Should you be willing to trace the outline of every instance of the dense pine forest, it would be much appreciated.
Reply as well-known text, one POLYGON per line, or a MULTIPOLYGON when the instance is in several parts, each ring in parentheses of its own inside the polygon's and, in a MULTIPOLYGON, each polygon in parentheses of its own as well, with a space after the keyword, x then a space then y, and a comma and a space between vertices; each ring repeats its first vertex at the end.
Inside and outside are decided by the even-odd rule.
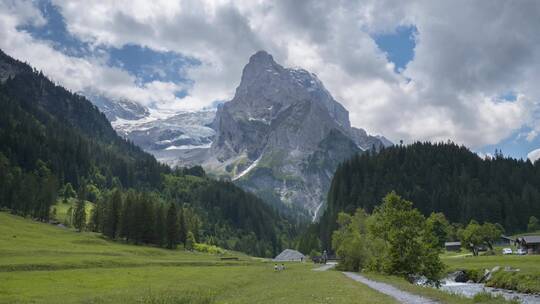
POLYGON ((104 115, 85 98, 57 86, 42 74, 29 66, 13 59, 0 51, 0 194, 0 207, 13 213, 44 221, 50 220, 52 205, 73 196, 83 207, 86 200, 94 203, 90 223, 82 223, 84 208, 75 208, 73 216, 78 228, 102 232, 109 237, 133 242, 173 247, 181 243, 185 245, 189 235, 192 241, 204 242, 261 256, 272 256, 295 234, 295 229, 286 218, 254 196, 241 190, 230 183, 216 181, 208 178, 200 167, 174 170, 156 161, 154 157, 117 135, 104 115), (168 244, 167 235, 175 237, 168 244), (167 234, 167 228, 176 230, 167 234))
MULTIPOLYGON (((329 191, 326 210, 318 225, 311 228, 312 233, 318 233, 323 246, 329 246, 331 232, 337 229, 336 219, 339 212, 344 211, 351 214, 359 207, 370 213, 387 193, 394 191, 406 199, 414 202, 414 207, 427 216, 434 212, 442 212, 450 222, 466 224, 472 219, 481 222, 500 223, 508 233, 526 230, 529 217, 540 216, 540 163, 533 164, 529 161, 507 158, 498 153, 494 157, 483 159, 466 148, 452 143, 418 143, 410 145, 393 146, 376 153, 364 153, 356 156, 340 165, 336 171, 329 191)), ((306 242, 317 242, 307 237, 306 242)))

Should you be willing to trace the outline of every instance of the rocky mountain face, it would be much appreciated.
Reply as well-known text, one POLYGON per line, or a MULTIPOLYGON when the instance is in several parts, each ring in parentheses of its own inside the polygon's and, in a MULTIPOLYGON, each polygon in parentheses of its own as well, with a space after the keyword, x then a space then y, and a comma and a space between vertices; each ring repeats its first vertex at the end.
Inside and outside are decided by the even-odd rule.
POLYGON ((334 99, 315 75, 305 70, 285 68, 275 62, 269 53, 261 51, 252 56, 243 71, 241 82, 233 99, 218 108, 213 125, 216 131, 215 137, 203 163, 204 167, 218 176, 229 177, 242 187, 253 192, 269 201, 278 201, 307 210, 313 219, 319 215, 333 174, 338 164, 355 153, 371 149, 378 149, 390 143, 387 140, 368 135, 364 130, 351 127, 347 110, 334 99))
POLYGON ((144 118, 150 115, 149 109, 140 104, 136 102, 125 99, 112 100, 106 97, 98 95, 82 94, 91 100, 93 104, 97 106, 101 112, 105 114, 109 121, 113 122, 119 119, 128 120, 136 120, 144 118))
POLYGON ((85 95, 105 114, 119 135, 130 140, 148 152, 153 154, 158 160, 172 166, 191 165, 202 161, 201 157, 195 158, 191 157, 192 153, 197 156, 209 149, 215 133, 211 126, 215 117, 216 109, 210 109, 191 111, 181 111, 177 112, 163 111, 153 108, 148 108, 136 102, 124 99, 118 100, 113 100, 106 97, 87 94, 85 95))
POLYGON ((137 120, 121 120, 113 121, 112 124, 121 135, 129 139, 146 151, 152 153, 159 161, 174 166, 194 165, 199 164, 205 160, 206 154, 212 143, 215 133, 211 126, 215 117, 216 109, 207 109, 209 110, 189 111, 178 112, 172 115, 156 118, 152 114, 145 118, 137 120))
MULTIPOLYGON (((253 55, 244 69, 240 84, 233 99, 221 105, 216 109, 169 113, 147 108, 130 100, 112 100, 105 97, 85 94, 108 118, 117 132, 152 154, 160 161, 173 166, 202 165, 211 174, 232 181, 273 204, 285 204, 297 210, 305 210, 314 220, 320 215, 333 174, 339 163, 356 153, 372 149, 376 149, 393 144, 383 137, 368 135, 365 130, 351 127, 347 110, 334 99, 315 75, 305 70, 285 68, 275 62, 269 53, 261 51, 253 55)), ((0 82, 21 72, 14 65, 4 64, 0 61, 0 82)))

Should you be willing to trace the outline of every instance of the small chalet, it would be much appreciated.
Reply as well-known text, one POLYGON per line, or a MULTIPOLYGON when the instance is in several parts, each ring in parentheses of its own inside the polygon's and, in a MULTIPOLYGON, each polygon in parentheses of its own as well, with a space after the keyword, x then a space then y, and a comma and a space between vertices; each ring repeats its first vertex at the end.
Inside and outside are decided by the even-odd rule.
POLYGON ((460 251, 461 249, 461 242, 445 242, 445 249, 448 251, 460 251))
POLYGON ((516 243, 519 247, 520 248, 527 250, 528 255, 529 254, 540 254, 540 235, 528 235, 530 236, 525 236, 519 237, 516 239, 516 243))
POLYGON ((286 249, 273 259, 273 261, 277 262, 294 261, 302 262, 305 261, 305 256, 301 253, 295 250, 290 249, 286 249))
POLYGON ((495 241, 494 245, 501 246, 512 246, 516 244, 516 240, 508 236, 502 235, 499 239, 495 241))

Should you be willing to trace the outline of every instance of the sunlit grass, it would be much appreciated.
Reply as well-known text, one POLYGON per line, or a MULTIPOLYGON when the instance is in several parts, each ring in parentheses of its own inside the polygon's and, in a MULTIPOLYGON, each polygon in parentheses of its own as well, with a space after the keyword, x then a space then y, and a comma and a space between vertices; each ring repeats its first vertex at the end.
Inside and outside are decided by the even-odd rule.
POLYGON ((287 264, 286 271, 274 272, 272 262, 252 258, 232 251, 227 254, 239 257, 239 261, 222 261, 219 255, 215 255, 124 244, 107 240, 95 233, 78 233, 73 230, 37 222, 0 212, 0 303, 270 303, 396 303, 392 299, 347 278, 338 271, 314 272, 311 264, 287 264))

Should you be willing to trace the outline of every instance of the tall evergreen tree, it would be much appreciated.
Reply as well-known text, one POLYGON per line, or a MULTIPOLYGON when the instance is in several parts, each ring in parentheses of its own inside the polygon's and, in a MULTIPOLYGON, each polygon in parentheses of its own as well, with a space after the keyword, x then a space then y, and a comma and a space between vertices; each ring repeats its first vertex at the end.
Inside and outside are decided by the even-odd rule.
POLYGON ((154 231, 155 235, 155 240, 152 242, 162 247, 165 246, 166 238, 166 224, 164 210, 164 204, 162 203, 157 203, 155 209, 155 227, 154 231))
POLYGON ((168 208, 167 212, 166 223, 166 236, 167 248, 171 249, 175 248, 179 240, 180 229, 177 212, 176 205, 173 203, 171 203, 168 208))
POLYGON ((182 206, 179 210, 178 215, 178 223, 179 221, 178 230, 178 239, 180 243, 184 244, 186 243, 187 235, 187 230, 188 230, 185 218, 185 214, 184 209, 182 206))
POLYGON ((107 214, 105 221, 104 230, 105 235, 110 238, 113 239, 117 237, 119 232, 120 216, 122 205, 122 195, 119 189, 115 190, 108 203, 107 214))
POLYGON ((85 229, 86 225, 86 217, 85 200, 79 197, 75 206, 73 218, 73 224, 76 229, 80 232, 81 232, 85 229))

